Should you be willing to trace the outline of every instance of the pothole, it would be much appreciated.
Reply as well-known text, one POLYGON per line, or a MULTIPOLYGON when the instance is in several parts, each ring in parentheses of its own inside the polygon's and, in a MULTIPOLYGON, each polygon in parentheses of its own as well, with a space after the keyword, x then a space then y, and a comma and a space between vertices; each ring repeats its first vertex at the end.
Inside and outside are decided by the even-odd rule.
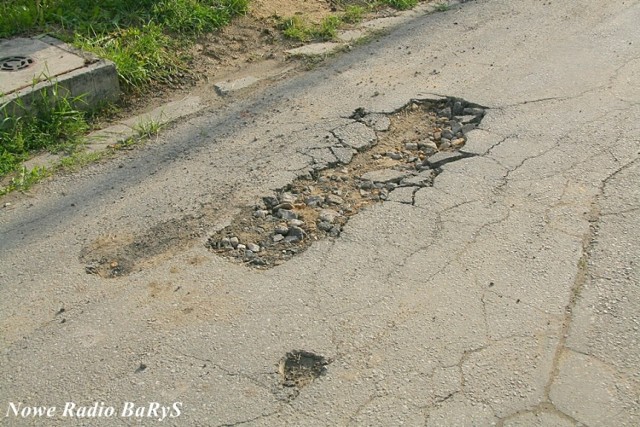
MULTIPOLYGON (((327 134, 325 146, 313 148, 303 153, 313 159, 312 171, 274 194, 266 195, 253 206, 242 209, 228 226, 208 236, 206 246, 216 253, 232 261, 263 269, 279 265, 302 253, 319 239, 339 237, 349 219, 368 206, 390 200, 413 205, 413 197, 420 188, 431 186, 445 164, 472 155, 461 150, 466 142, 466 134, 480 123, 486 109, 458 98, 447 98, 442 100, 414 100, 394 114, 369 113, 362 109, 356 110, 352 116, 353 121, 327 134)), ((141 269, 154 259, 178 251, 203 235, 213 220, 213 213, 203 208, 199 215, 174 219, 157 224, 139 235, 103 236, 85 247, 79 257, 87 273, 107 278, 120 277, 141 269)))
POLYGON ((281 384, 286 387, 295 387, 299 389, 308 385, 321 376, 326 372, 326 366, 332 362, 322 356, 303 350, 294 350, 286 354, 279 362, 278 368, 281 384))
POLYGON ((316 166, 308 176, 299 178, 276 194, 263 197, 255 206, 245 209, 235 217, 231 224, 208 238, 207 246, 221 256, 259 268, 268 268, 279 265, 303 252, 315 241, 329 237, 334 238, 340 235, 349 218, 368 206, 389 200, 391 192, 403 187, 409 196, 404 202, 413 205, 413 196, 420 188, 432 185, 443 164, 473 155, 460 150, 466 144, 466 134, 480 123, 485 113, 485 108, 458 98, 449 98, 439 101, 415 100, 399 111, 389 116, 358 110, 352 116, 355 122, 332 132, 341 144, 310 150, 316 166))

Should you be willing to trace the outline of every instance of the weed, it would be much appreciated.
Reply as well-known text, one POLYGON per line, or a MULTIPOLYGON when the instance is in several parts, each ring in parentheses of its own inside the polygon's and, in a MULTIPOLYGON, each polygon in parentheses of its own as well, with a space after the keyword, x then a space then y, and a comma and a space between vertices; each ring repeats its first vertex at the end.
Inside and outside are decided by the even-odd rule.
POLYGON ((134 128, 138 134, 138 137, 143 138, 150 138, 157 135, 159 133, 163 126, 161 122, 153 120, 150 120, 138 123, 134 128))
POLYGON ((341 17, 334 15, 329 15, 322 20, 319 24, 313 25, 307 23, 297 16, 283 19, 280 25, 281 30, 286 37, 303 42, 319 40, 331 40, 336 37, 338 28, 342 25, 341 17))
POLYGON ((63 157, 55 168, 55 171, 70 172, 76 171, 89 164, 94 163, 110 155, 111 151, 95 151, 93 152, 79 152, 63 157))
POLYGON ((357 23, 361 21, 365 12, 365 8, 361 6, 357 5, 348 5, 342 15, 342 20, 346 23, 353 24, 357 23))
POLYGON ((22 166, 16 175, 13 177, 8 185, 0 188, 0 196, 3 196, 13 191, 26 191, 33 185, 51 174, 45 167, 36 167, 30 170, 23 166, 22 166))
POLYGON ((418 2, 418 0, 382 0, 382 3, 386 4, 396 9, 401 10, 405 10, 410 9, 416 6, 418 2))
POLYGON ((446 2, 441 2, 443 3, 438 3, 434 6, 436 11, 440 12, 444 12, 449 10, 450 9, 450 5, 446 2))
MULTIPOLYGON (((37 92, 28 113, 22 116, 12 115, 6 104, 1 114, 4 118, 0 127, 0 178, 19 169, 20 165, 31 153, 44 150, 55 152, 64 151, 71 152, 82 142, 82 135, 90 128, 83 112, 77 109, 76 105, 82 101, 80 97, 68 97, 62 88, 55 84, 50 89, 37 92)), ((14 107, 25 109, 24 105, 19 104, 14 107)))

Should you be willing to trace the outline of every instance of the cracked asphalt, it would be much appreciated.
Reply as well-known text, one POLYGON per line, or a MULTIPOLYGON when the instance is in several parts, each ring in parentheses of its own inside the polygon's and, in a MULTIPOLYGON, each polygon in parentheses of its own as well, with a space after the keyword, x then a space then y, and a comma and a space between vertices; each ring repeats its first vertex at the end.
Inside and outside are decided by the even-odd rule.
POLYGON ((481 0, 417 18, 306 73, 174 125, 155 142, 118 159, 44 184, 0 209, 0 375, 0 425, 143 425, 232 426, 236 425, 615 426, 640 425, 640 137, 640 2, 631 0, 564 2, 481 0), (444 164, 432 187, 419 188, 408 205, 400 193, 351 217, 339 238, 320 240, 299 256, 270 270, 253 270, 218 257, 204 247, 207 234, 225 227, 240 210, 313 169, 312 150, 327 147, 324 135, 355 121, 349 118, 359 108, 378 113, 394 112, 412 100, 452 95, 489 108, 478 129, 469 132, 464 151, 474 154, 444 164), (107 279, 87 274, 79 257, 83 247, 97 241, 128 245, 157 224, 189 217, 205 218, 191 238, 145 260, 142 269, 126 277, 107 279), (278 361, 290 350, 310 350, 331 360, 324 375, 294 393, 280 385, 278 361), (179 417, 163 419, 119 416, 124 402, 182 404, 179 417), (88 406, 96 402, 116 408, 116 417, 76 418, 61 416, 66 401, 88 406), (9 403, 58 407, 56 417, 15 417, 9 403))

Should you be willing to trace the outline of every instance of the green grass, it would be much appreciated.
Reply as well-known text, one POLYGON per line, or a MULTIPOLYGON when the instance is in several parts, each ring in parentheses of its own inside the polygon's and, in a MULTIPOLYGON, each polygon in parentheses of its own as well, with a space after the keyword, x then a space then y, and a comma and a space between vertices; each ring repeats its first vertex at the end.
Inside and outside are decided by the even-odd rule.
POLYGON ((326 17, 318 24, 310 24, 298 17, 294 17, 286 18, 281 21, 280 27, 286 37, 295 40, 303 42, 316 41, 325 41, 334 39, 336 37, 338 28, 342 25, 342 21, 339 16, 331 15, 326 17))
POLYGON ((150 138, 158 135, 163 126, 161 122, 155 120, 149 119, 151 120, 141 122, 137 124, 134 128, 137 133, 139 138, 150 138))
POLYGON ((381 0, 382 3, 390 6, 398 10, 406 10, 410 9, 414 7, 418 4, 419 0, 381 0))
POLYGON ((444 12, 450 9, 450 5, 446 2, 441 2, 443 3, 437 3, 435 6, 435 10, 439 12, 444 12))
POLYGON ((75 107, 81 102, 81 98, 70 98, 59 93, 58 86, 53 85, 51 92, 40 91, 34 100, 29 114, 19 117, 3 112, 5 117, 0 125, 0 178, 20 169, 22 162, 29 158, 32 153, 46 150, 53 152, 65 151, 70 152, 77 148, 83 141, 83 136, 88 130, 89 126, 85 113, 75 107))
POLYGON ((183 58, 175 53, 184 50, 198 35, 218 29, 228 24, 234 17, 247 13, 249 0, 48 0, 0 0, 0 38, 18 35, 47 32, 66 41, 111 60, 115 63, 124 88, 129 91, 143 90, 154 82, 168 81, 170 77, 184 72, 183 58))

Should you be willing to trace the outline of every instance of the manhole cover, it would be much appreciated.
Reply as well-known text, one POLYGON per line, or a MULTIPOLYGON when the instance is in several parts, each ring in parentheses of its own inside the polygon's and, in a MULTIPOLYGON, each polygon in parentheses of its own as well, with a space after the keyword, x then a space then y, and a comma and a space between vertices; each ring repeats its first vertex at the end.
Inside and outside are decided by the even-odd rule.
POLYGON ((332 361, 310 352, 299 350, 288 352, 285 357, 280 360, 279 367, 279 371, 283 385, 289 387, 296 387, 300 388, 307 385, 320 376, 326 371, 326 366, 332 361))
POLYGON ((0 71, 17 71, 28 68, 34 63, 34 59, 24 56, 11 56, 0 59, 0 71))

